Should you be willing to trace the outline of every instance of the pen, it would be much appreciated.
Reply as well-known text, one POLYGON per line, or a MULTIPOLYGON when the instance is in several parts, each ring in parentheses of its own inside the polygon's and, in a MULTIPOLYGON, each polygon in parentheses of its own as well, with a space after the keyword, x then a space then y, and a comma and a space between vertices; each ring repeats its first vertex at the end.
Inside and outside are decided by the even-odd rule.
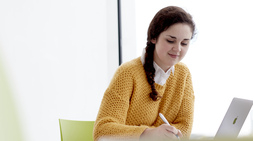
MULTIPOLYGON (((164 117, 162 113, 159 113, 160 118, 165 122, 163 123, 167 123, 165 124, 170 125, 166 118, 164 117)), ((178 135, 176 133, 175 136, 179 139, 180 139, 178 135)))

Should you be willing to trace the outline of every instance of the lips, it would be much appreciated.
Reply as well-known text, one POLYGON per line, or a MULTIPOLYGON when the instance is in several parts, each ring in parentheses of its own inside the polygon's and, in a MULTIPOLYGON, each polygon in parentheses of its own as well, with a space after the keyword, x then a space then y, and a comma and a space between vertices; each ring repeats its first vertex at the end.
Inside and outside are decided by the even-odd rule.
POLYGON ((172 58, 176 58, 180 55, 173 54, 170 54, 168 55, 172 58))

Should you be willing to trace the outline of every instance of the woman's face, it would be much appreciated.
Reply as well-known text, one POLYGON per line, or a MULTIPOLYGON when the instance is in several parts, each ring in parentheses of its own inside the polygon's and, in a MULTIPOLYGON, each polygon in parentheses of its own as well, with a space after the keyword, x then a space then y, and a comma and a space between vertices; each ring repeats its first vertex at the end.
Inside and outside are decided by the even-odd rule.
POLYGON ((189 25, 180 23, 178 23, 171 26, 166 30, 160 33, 160 34, 157 39, 152 39, 151 41, 154 45, 155 43, 154 57, 154 61, 165 71, 166 71, 172 66, 176 64, 183 59, 188 50, 190 41, 192 36, 192 31, 189 25))

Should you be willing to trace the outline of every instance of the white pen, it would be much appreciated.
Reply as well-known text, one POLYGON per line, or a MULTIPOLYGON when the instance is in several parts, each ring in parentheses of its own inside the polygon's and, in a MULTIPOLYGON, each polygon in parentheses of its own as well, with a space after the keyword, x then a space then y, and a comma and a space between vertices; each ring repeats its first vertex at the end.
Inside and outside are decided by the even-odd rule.
MULTIPOLYGON (((170 125, 166 118, 164 117, 162 113, 159 113, 160 118, 165 122, 163 123, 167 123, 165 124, 170 125)), ((175 136, 179 139, 180 139, 178 135, 176 133, 175 136)))

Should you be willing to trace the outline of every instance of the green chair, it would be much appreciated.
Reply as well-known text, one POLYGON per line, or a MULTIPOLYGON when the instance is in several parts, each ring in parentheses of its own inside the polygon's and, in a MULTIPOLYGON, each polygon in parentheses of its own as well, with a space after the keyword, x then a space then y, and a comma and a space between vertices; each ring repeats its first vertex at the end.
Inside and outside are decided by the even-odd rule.
POLYGON ((73 120, 59 119, 60 130, 61 136, 61 141, 93 141, 93 133, 94 121, 79 121, 73 120))

